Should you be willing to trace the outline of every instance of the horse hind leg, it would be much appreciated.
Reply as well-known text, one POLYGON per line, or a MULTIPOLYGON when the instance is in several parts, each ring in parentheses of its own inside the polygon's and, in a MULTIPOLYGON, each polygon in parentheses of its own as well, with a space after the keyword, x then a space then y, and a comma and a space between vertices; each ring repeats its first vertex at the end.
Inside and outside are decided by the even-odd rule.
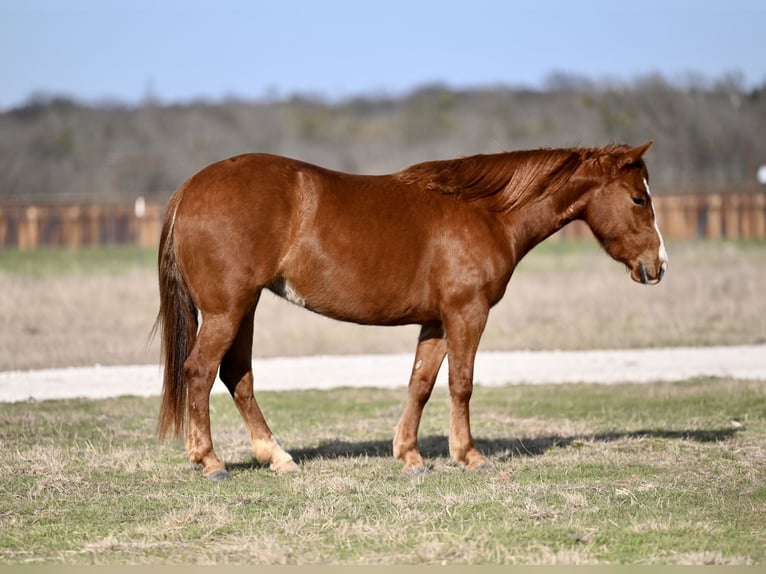
POLYGON ((224 464, 217 456, 213 448, 210 424, 210 411, 209 406, 210 394, 220 362, 230 345, 236 333, 236 322, 226 314, 204 317, 194 346, 184 365, 184 371, 187 382, 189 421, 188 425, 187 450, 190 461, 203 467, 203 475, 213 480, 226 480, 230 478, 224 464))
POLYGON ((298 467, 289 454, 280 447, 273 435, 254 396, 252 362, 253 322, 255 306, 244 317, 234 341, 222 360, 220 371, 220 377, 229 391, 248 429, 253 451, 257 460, 261 463, 270 465, 271 470, 280 473, 299 471, 298 467))

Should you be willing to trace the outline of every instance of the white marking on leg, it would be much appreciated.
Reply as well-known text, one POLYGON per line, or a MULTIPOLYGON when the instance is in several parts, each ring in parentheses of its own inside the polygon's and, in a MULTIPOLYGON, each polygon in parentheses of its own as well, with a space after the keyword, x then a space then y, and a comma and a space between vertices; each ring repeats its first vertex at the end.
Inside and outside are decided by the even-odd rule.
MULTIPOLYGON (((652 208, 653 220, 655 229, 660 241, 659 253, 659 257, 663 271, 667 269, 668 263, 668 257, 663 238, 658 225, 656 216, 656 212, 652 202, 652 208)), ((651 193, 648 182, 644 177, 643 181, 648 196, 651 198, 651 193)))

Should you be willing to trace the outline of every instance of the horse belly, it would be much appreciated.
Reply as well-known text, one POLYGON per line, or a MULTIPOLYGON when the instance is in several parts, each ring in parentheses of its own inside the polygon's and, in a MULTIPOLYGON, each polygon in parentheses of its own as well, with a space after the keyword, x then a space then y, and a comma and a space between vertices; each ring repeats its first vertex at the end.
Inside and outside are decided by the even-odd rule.
POLYGON ((287 273, 268 286, 271 291, 292 303, 322 315, 338 320, 370 325, 396 325, 425 322, 434 319, 436 314, 431 308, 427 284, 416 277, 408 280, 397 274, 393 277, 384 273, 360 277, 351 272, 321 270, 318 266, 308 266, 312 272, 297 274, 287 273))

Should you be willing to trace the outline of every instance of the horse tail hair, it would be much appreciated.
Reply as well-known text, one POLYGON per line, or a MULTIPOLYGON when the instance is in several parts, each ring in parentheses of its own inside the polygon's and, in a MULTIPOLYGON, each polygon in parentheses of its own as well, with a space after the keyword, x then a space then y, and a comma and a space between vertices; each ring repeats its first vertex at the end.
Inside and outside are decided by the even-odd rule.
POLYGON ((198 323, 196 306, 192 300, 188 286, 179 268, 175 253, 173 236, 176 211, 184 190, 183 186, 171 199, 166 212, 159 246, 158 261, 160 301, 160 309, 152 333, 161 332, 161 352, 164 369, 163 387, 158 426, 158 434, 162 440, 172 431, 176 438, 180 438, 184 432, 187 420, 187 383, 184 370, 184 364, 189 355, 196 338, 198 323))

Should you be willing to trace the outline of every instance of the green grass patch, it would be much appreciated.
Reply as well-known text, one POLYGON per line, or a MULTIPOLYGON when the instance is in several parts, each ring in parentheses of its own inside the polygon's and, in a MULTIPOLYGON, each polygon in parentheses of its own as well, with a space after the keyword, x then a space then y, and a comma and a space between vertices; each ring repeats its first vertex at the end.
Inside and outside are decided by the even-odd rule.
POLYGON ((242 423, 230 398, 217 394, 212 401, 214 442, 235 480, 227 484, 210 483, 186 462, 183 444, 157 441, 154 435, 157 399, 128 398, 0 404, 0 439, 9 458, 0 487, 0 560, 6 564, 134 564, 187 563, 296 564, 736 564, 764 564, 766 531, 766 382, 702 379, 673 384, 476 387, 472 405, 474 437, 495 466, 487 472, 469 473, 449 462, 447 446, 449 399, 445 389, 437 388, 422 421, 421 448, 434 470, 419 479, 406 479, 390 454, 392 435, 405 398, 405 390, 353 389, 258 394, 271 427, 303 467, 300 475, 278 477, 252 459, 242 423))
POLYGON ((10 273, 41 278, 64 275, 114 275, 136 270, 151 270, 156 269, 157 249, 131 246, 110 246, 108 247, 90 247, 77 249, 57 248, 46 248, 34 251, 0 250, 0 271, 10 273))

